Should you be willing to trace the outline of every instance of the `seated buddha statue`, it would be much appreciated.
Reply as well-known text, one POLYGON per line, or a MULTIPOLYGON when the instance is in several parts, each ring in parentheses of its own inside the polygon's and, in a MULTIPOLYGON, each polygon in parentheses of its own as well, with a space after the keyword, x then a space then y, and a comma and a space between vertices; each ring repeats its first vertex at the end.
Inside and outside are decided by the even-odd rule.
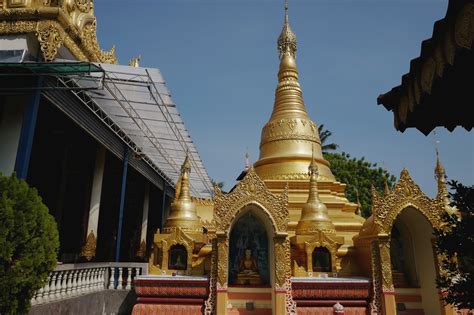
POLYGON ((260 275, 258 271, 257 263, 255 259, 252 255, 252 250, 248 248, 245 250, 245 254, 242 258, 239 265, 239 271, 236 276, 236 283, 243 285, 258 285, 262 283, 260 275))

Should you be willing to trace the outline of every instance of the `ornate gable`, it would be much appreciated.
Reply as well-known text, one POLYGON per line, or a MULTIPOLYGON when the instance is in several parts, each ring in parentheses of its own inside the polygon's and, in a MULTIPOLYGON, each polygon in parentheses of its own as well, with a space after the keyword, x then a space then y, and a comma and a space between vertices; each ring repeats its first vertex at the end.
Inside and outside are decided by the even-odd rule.
POLYGON ((23 34, 34 33, 38 40, 44 61, 53 61, 57 54, 60 47, 65 46, 74 56, 77 60, 86 61, 117 64, 117 60, 114 47, 109 51, 102 51, 99 45, 96 34, 96 18, 94 14, 94 7, 93 0, 66 0, 62 1, 46 0, 42 1, 28 0, 16 0, 5 3, 3 8, 0 8, 0 34, 23 34))
POLYGON ((273 225, 276 232, 281 232, 286 233, 289 214, 287 206, 288 202, 288 191, 286 187, 282 195, 277 195, 270 192, 261 178, 256 173, 253 167, 251 167, 243 180, 239 182, 233 190, 227 194, 223 194, 220 189, 216 187, 214 201, 215 206, 214 213, 214 219, 216 226, 216 230, 224 232, 229 230, 231 224, 238 214, 241 209, 247 205, 254 204, 259 205, 269 218, 273 225))
POLYGON ((382 233, 386 234, 390 234, 393 223, 400 212, 409 207, 412 207, 420 211, 428 220, 434 228, 439 228, 442 224, 442 216, 445 211, 445 204, 442 198, 432 199, 426 196, 417 184, 413 180, 405 168, 401 173, 400 178, 393 190, 383 197, 374 189, 372 189, 372 200, 373 204, 372 208, 373 222, 375 225, 375 230, 378 234, 382 233))

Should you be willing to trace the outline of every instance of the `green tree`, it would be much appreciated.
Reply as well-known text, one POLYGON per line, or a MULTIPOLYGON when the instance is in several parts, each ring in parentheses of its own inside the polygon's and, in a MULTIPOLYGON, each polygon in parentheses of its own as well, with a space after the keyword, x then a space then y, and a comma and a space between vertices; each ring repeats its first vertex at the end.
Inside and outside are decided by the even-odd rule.
POLYGON ((320 138, 321 143, 321 147, 323 154, 332 151, 336 150, 339 146, 337 144, 333 143, 326 143, 328 139, 332 134, 332 132, 324 129, 324 124, 321 124, 318 128, 318 130, 320 138))
POLYGON ((30 307, 30 301, 34 293, 44 285, 49 273, 53 270, 56 264, 57 252, 59 245, 58 233, 55 221, 34 188, 29 187, 25 181, 17 179, 14 173, 11 177, 5 177, 0 174, 0 310, 0 314, 26 314, 30 307))
POLYGON ((460 213, 447 213, 443 216, 446 223, 447 223, 443 229, 435 230, 436 240, 435 246, 441 258, 440 265, 440 275, 437 280, 438 288, 444 293, 443 298, 444 302, 448 304, 452 304, 461 309, 474 309, 474 204, 474 186, 465 186, 455 181, 450 181, 449 185, 452 191, 450 194, 452 201, 451 205, 458 209, 460 213))
POLYGON ((379 192, 384 192, 385 182, 389 188, 394 185, 396 178, 386 170, 373 163, 366 161, 364 157, 359 159, 353 158, 348 153, 325 153, 323 157, 331 163, 330 169, 338 181, 347 184, 345 193, 348 199, 352 202, 357 202, 357 194, 361 205, 361 210, 362 216, 367 218, 371 213, 372 198, 371 197, 371 188, 372 184, 379 192))

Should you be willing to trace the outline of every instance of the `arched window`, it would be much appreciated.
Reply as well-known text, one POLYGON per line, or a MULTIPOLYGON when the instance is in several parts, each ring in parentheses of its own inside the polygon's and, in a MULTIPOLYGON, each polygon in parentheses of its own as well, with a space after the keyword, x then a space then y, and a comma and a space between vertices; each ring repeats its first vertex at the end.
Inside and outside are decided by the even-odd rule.
POLYGON ((187 268, 187 252, 186 248, 182 245, 178 244, 179 245, 174 245, 169 249, 168 262, 168 269, 181 270, 186 270, 187 268))
POLYGON ((313 272, 330 272, 332 271, 331 262, 331 255, 327 248, 321 247, 319 247, 314 249, 312 256, 313 272))

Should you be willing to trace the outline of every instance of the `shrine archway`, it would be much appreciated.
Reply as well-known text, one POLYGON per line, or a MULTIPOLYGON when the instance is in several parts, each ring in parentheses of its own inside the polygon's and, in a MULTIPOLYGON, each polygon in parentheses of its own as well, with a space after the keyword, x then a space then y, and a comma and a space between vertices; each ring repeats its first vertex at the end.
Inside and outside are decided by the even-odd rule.
POLYGON ((407 207, 398 214, 394 221, 390 236, 391 241, 390 254, 392 269, 392 276, 395 289, 401 289, 408 288, 418 290, 421 297, 421 305, 425 314, 441 315, 441 305, 439 293, 435 281, 437 274, 435 263, 435 256, 433 246, 433 226, 424 214, 415 208, 411 207, 407 207))
POLYGON ((270 254, 273 243, 274 229, 268 218, 262 215, 262 210, 257 206, 251 204, 242 209, 240 216, 234 220, 229 233, 229 265, 228 269, 229 275, 229 285, 267 285, 271 284, 274 263, 270 254), (245 262, 249 263, 246 269, 245 262), (246 255, 250 256, 246 260, 246 255))
MULTIPOLYGON (((215 224, 215 233, 216 237, 214 248, 216 255, 215 263, 217 267, 213 276, 211 273, 211 281, 215 281, 216 302, 216 313, 221 314, 227 314, 229 275, 229 265, 234 263, 229 261, 230 257, 229 238, 235 223, 245 215, 252 214, 262 222, 268 237, 268 269, 269 273, 268 280, 272 287, 272 309, 278 314, 288 313, 287 309, 296 307, 291 299, 291 294, 287 294, 291 288, 289 284, 291 275, 290 262, 290 244, 287 231, 287 225, 289 214, 287 206, 288 202, 288 194, 286 189, 281 195, 274 194, 268 190, 264 182, 258 176, 252 167, 245 176, 230 193, 224 195, 217 187, 215 191, 213 224, 215 224)), ((213 292, 211 292, 210 299, 212 298, 213 292)))

